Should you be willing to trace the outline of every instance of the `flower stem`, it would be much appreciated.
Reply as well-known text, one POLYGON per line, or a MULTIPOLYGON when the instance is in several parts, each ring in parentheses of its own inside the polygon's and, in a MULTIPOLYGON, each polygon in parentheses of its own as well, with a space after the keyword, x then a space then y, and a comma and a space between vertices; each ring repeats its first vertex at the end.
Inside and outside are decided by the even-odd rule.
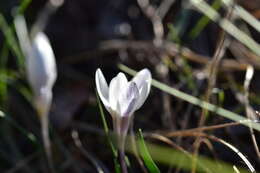
POLYGON ((51 173, 55 173, 53 164, 52 159, 51 145, 49 135, 49 128, 48 115, 44 115, 40 117, 41 125, 41 130, 43 142, 44 148, 46 155, 49 169, 51 173))
POLYGON ((123 134, 119 132, 118 134, 117 132, 117 139, 118 149, 119 159, 121 167, 121 169, 122 173, 127 173, 127 171, 128 173, 126 164, 125 159, 125 146, 126 134, 123 134))
POLYGON ((127 173, 127 171, 128 173, 126 164, 125 159, 125 153, 124 149, 119 149, 119 156, 120 162, 122 173, 127 173))

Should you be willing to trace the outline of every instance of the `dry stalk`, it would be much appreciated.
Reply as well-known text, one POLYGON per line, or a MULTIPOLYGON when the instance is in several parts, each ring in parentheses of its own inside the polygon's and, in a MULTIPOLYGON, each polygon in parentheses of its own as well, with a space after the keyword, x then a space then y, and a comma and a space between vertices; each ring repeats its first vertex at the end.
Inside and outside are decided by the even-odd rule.
MULTIPOLYGON (((248 66, 246 73, 244 84, 244 96, 243 94, 245 109, 246 107, 246 114, 248 119, 256 119, 256 117, 255 113, 253 109, 250 105, 248 95, 249 97, 249 88, 251 81, 253 77, 254 72, 254 68, 252 66, 248 66)), ((259 159, 260 157, 260 153, 256 139, 253 128, 251 126, 249 127, 250 133, 250 134, 253 144, 255 150, 258 157, 259 159)))
MULTIPOLYGON (((157 133, 146 133, 148 134, 144 134, 144 136, 150 138, 155 139, 169 145, 170 146, 182 152, 186 155, 192 160, 193 158, 190 154, 190 153, 180 146, 172 141, 172 140, 165 136, 161 135, 157 133)), ((205 170, 205 172, 207 172, 211 173, 211 172, 208 168, 203 165, 199 163, 198 163, 201 168, 205 170)), ((180 168, 175 169, 177 170, 180 168)), ((180 162, 182 161, 181 159, 180 162)))
POLYGON ((194 137, 196 138, 201 137, 205 137, 209 139, 222 144, 229 148, 231 150, 239 156, 247 166, 252 173, 256 173, 255 169, 254 168, 247 158, 246 157, 246 156, 241 153, 238 149, 231 144, 225 141, 224 140, 212 135, 207 135, 207 134, 202 132, 198 132, 194 131, 194 132, 179 134, 181 133, 177 134, 168 136, 165 137, 175 137, 179 136, 186 137, 194 137))
MULTIPOLYGON (((227 43, 226 34, 224 30, 222 29, 220 32, 219 38, 216 50, 212 59, 209 64, 208 84, 208 85, 205 96, 205 100, 206 102, 210 102, 212 91, 216 83, 217 74, 218 72, 218 68, 220 64, 220 62, 224 55, 227 47, 227 43)), ((203 109, 200 117, 198 127, 203 126, 206 120, 207 114, 208 114, 208 110, 207 109, 203 109)), ((195 147, 194 152, 194 156, 196 157, 199 147, 200 147, 198 142, 196 141, 200 139, 198 137, 195 141, 195 147)), ((230 19, 232 15, 233 10, 232 6, 228 11, 225 18, 230 19)), ((196 166, 194 163, 197 163, 195 162, 191 162, 193 163, 193 167, 192 171, 190 172, 195 173, 196 171, 196 166)))

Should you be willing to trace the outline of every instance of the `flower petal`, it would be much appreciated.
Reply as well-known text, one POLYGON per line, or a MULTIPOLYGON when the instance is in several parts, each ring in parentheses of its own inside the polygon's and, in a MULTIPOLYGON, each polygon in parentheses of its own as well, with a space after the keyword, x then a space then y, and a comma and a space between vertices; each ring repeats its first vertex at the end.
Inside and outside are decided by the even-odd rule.
POLYGON ((140 96, 137 102, 136 106, 136 110, 140 108, 143 104, 146 99, 147 98, 150 91, 151 83, 152 80, 150 71, 148 69, 144 69, 142 70, 136 74, 136 76, 131 80, 134 82, 135 82, 138 88, 140 96))
POLYGON ((109 85, 109 104, 111 109, 117 113, 121 113, 120 112, 118 108, 118 99, 121 92, 122 94, 123 89, 126 87, 128 82, 126 77, 123 73, 119 73, 117 76, 112 79, 109 85))
POLYGON ((139 96, 139 92, 136 83, 131 81, 132 82, 129 82, 126 88, 124 88, 123 92, 120 94, 119 99, 120 111, 120 115, 123 117, 127 116, 131 116, 136 109, 136 104, 138 100, 139 96))
POLYGON ((109 96, 108 91, 108 85, 101 70, 98 68, 96 71, 95 75, 95 79, 97 91, 100 98, 107 110, 109 110, 109 104, 108 100, 109 96))
POLYGON ((143 105, 145 101, 148 96, 149 92, 148 89, 149 91, 149 85, 148 84, 144 84, 143 86, 139 91, 139 93, 140 95, 136 104, 136 110, 137 110, 143 105))

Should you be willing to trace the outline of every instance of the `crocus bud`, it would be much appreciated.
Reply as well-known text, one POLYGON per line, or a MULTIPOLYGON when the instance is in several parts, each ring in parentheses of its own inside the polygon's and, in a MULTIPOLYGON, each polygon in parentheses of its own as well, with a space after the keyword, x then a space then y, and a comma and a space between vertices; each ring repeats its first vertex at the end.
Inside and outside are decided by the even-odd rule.
POLYGON ((27 57, 26 62, 26 69, 29 82, 33 90, 35 97, 35 105, 40 114, 48 112, 52 99, 52 88, 57 77, 56 64, 54 54, 49 41, 47 37, 44 33, 40 32, 36 34, 35 38, 33 38, 32 43, 32 48, 27 57))
POLYGON ((97 91, 102 102, 107 110, 111 115, 114 121, 114 129, 116 133, 124 136, 127 133, 131 117, 135 111, 141 107, 146 99, 150 91, 151 81, 151 74, 148 69, 144 69, 137 73, 135 77, 129 82, 124 74, 120 72, 117 76, 112 79, 108 87, 107 83, 101 70, 97 69, 95 76, 97 91))
POLYGON ((57 76, 55 57, 49 41, 47 37, 44 33, 40 31, 33 34, 31 40, 28 33, 26 24, 25 20, 23 16, 17 16, 14 21, 17 34, 22 51, 25 57, 25 66, 28 80, 31 87, 33 91, 34 97, 34 104, 35 108, 38 113, 39 118, 41 122, 43 142, 50 170, 50 172, 54 172, 52 161, 51 152, 51 144, 49 136, 48 116, 52 100, 52 88, 56 80, 57 76))
POLYGON ((27 28, 25 20, 23 16, 17 16, 14 21, 18 38, 23 52, 25 57, 25 66, 28 80, 31 87, 33 91, 35 108, 40 116, 48 114, 50 107, 52 99, 52 88, 57 77, 55 57, 52 48, 48 39, 46 35, 42 32, 38 32, 30 39, 27 28))

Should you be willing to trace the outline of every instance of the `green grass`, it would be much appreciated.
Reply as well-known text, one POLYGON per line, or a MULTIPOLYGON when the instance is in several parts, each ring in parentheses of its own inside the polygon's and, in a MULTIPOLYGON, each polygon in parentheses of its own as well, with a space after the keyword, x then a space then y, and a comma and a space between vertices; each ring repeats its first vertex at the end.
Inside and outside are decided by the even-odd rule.
MULTIPOLYGON (((187 153, 184 153, 180 151, 173 149, 172 148, 146 142, 146 145, 152 159, 157 162, 166 165, 170 165, 175 167, 179 167, 183 170, 190 171, 192 167, 192 155, 187 153)), ((204 172, 211 173, 230 173, 234 172, 233 167, 233 165, 227 163, 219 160, 214 160, 210 158, 203 156, 199 156, 196 160, 197 163, 199 163, 197 168, 197 172, 200 173, 204 172)), ((244 168, 238 168, 240 172, 241 173, 247 173, 251 172, 244 168)), ((131 152, 131 146, 127 149, 131 152)))

